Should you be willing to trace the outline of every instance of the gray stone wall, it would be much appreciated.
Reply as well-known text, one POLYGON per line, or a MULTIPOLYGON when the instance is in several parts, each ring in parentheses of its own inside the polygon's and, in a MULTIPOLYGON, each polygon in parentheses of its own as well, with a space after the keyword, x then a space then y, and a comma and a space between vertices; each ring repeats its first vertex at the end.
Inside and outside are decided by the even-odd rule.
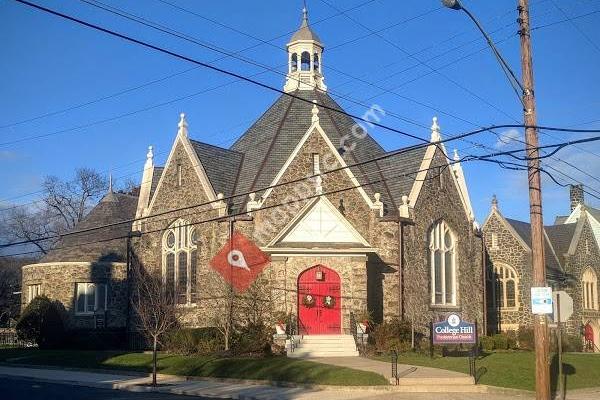
MULTIPOLYGON (((583 274, 587 268, 592 268, 598 277, 600 277, 600 252, 587 217, 582 227, 582 231, 574 253, 565 257, 565 270, 567 277, 567 285, 563 288, 573 298, 574 306, 574 312, 571 318, 567 321, 566 326, 567 332, 571 334, 580 334, 581 326, 586 324, 589 321, 596 322, 594 328, 597 329, 600 324, 600 310, 588 310, 583 308, 583 297, 582 278, 583 274)), ((598 281, 596 287, 600 287, 598 281)))
POLYGON ((94 315, 78 315, 75 311, 75 299, 77 283, 89 282, 94 283, 103 283, 107 285, 107 295, 106 328, 113 328, 125 327, 127 303, 126 267, 124 263, 49 263, 45 264, 34 264, 22 267, 22 310, 27 304, 28 285, 41 284, 41 293, 54 300, 58 300, 65 307, 67 319, 67 327, 72 328, 95 328, 94 315))
POLYGON ((531 254, 510 230, 507 223, 496 213, 492 213, 489 217, 487 222, 483 228, 484 238, 487 257, 487 268, 490 297, 495 289, 491 286, 495 283, 494 272, 494 263, 500 263, 505 264, 515 269, 519 280, 517 287, 517 308, 508 310, 499 307, 493 302, 488 302, 488 328, 492 330, 513 330, 519 326, 531 324, 530 289, 532 284, 531 263, 531 254), (492 247, 492 233, 497 235, 498 247, 492 247))
MULTIPOLYGON (((418 199, 414 206, 414 225, 407 227, 405 234, 405 253, 406 263, 404 277, 406 317, 414 320, 418 330, 426 331, 429 321, 443 319, 449 312, 459 312, 464 320, 481 322, 483 317, 483 293, 482 284, 481 241, 475 234, 472 223, 469 219, 462 205, 458 191, 452 180, 450 169, 446 168, 442 173, 441 186, 437 177, 438 173, 435 169, 428 172, 418 199), (440 307, 431 304, 431 278, 429 258, 429 231, 433 224, 443 219, 454 232, 457 242, 457 305, 440 307)), ((445 161, 441 151, 437 150, 432 165, 444 165, 445 161)), ((386 302, 384 312, 387 317, 397 314, 392 306, 393 302, 386 302)), ((385 276, 385 282, 397 280, 393 271, 385 276)))

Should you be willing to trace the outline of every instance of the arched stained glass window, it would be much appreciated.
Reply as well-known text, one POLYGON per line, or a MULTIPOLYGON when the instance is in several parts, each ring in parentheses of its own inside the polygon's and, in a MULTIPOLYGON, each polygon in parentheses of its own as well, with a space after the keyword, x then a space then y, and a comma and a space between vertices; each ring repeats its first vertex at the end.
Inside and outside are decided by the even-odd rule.
POLYGON ((444 221, 440 221, 430 229, 429 242, 431 273, 431 303, 437 305, 456 305, 456 242, 455 237, 450 229, 444 221))
POLYGON ((515 269, 508 265, 500 263, 494 264, 494 270, 496 277, 496 291, 498 303, 501 309, 514 309, 518 308, 518 285, 519 279, 515 269))
POLYGON ((197 296, 196 284, 197 270, 197 243, 198 241, 196 229, 185 220, 179 219, 172 224, 165 232, 163 236, 163 274, 165 286, 167 291, 175 296, 176 304, 192 304, 196 302, 197 296))

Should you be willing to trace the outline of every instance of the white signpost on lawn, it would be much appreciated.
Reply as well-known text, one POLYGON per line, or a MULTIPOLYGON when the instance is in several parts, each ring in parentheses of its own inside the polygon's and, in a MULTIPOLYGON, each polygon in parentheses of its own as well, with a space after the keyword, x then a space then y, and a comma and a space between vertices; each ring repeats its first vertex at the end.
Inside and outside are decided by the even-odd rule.
POLYGON ((558 388, 559 399, 564 399, 565 394, 563 385, 562 354, 562 332, 561 323, 567 321, 573 313, 573 299, 569 294, 564 291, 558 291, 553 294, 553 317, 554 321, 557 325, 558 365, 559 369, 558 388))

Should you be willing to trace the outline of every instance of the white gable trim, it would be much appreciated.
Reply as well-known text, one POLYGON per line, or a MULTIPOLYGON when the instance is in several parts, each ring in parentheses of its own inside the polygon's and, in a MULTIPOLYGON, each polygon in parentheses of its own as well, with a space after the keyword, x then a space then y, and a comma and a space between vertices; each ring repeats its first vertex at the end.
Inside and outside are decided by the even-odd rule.
MULTIPOLYGON (((312 123, 305 134, 299 142, 278 173, 275 177, 270 186, 273 186, 279 183, 279 182, 310 136, 316 131, 320 134, 329 148, 348 175, 351 181, 355 186, 367 204, 372 207, 373 203, 352 172, 347 166, 346 162, 340 155, 338 151, 322 129, 318 121, 312 123)), ((267 189, 262 197, 261 206, 274 189, 272 188, 267 189)), ((329 174, 325 173, 322 180, 326 180, 329 174)))
MULTIPOLYGON (((427 147, 427 148, 414 182, 409 195, 409 204, 413 207, 415 207, 420 194, 429 169, 431 166, 437 147, 434 143, 427 147)), ((451 165, 448 162, 447 154, 443 143, 439 144, 444 155, 454 183, 457 189, 465 213, 470 220, 474 221, 475 217, 466 186, 466 182, 462 174, 462 170, 460 168, 462 178, 460 181, 457 177, 455 171, 459 170, 460 166, 458 163, 451 165), (453 165, 457 165, 459 167, 453 167, 453 165)))
POLYGON ((569 216, 565 221, 564 224, 572 223, 576 223, 578 220, 581 214, 581 204, 578 204, 573 210, 569 216))
POLYGON ((160 189, 162 186, 165 179, 166 173, 172 161, 177 144, 181 143, 185 150, 191 162, 205 192, 211 204, 212 208, 219 208, 219 204, 216 202, 217 196, 200 161, 191 144, 187 136, 177 134, 169 155, 156 188, 154 191, 150 204, 148 207, 148 212, 146 216, 150 215, 160 189))
POLYGON ((272 247, 278 243, 282 242, 293 230, 298 224, 302 222, 307 215, 313 210, 316 205, 320 203, 325 205, 342 225, 348 230, 353 237, 358 240, 354 243, 359 243, 367 247, 371 247, 369 243, 364 238, 325 196, 321 196, 312 200, 307 204, 303 208, 267 245, 266 248, 272 247))
POLYGON ((588 213, 581 213, 581 216, 584 216, 583 218, 579 217, 577 220, 577 225, 567 252, 568 255, 574 255, 577 249, 577 246, 584 228, 586 219, 585 216, 588 213))

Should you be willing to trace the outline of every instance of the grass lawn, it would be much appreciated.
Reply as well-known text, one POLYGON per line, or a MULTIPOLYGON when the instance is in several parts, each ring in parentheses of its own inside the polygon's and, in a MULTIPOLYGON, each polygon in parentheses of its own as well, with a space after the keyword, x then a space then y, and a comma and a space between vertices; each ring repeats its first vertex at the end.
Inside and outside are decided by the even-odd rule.
MULTIPOLYGON (((298 383, 332 385, 388 385, 387 380, 379 374, 289 358, 282 356, 263 358, 216 358, 208 356, 184 356, 165 354, 159 354, 158 373, 191 376, 248 379, 294 382, 298 383)), ((80 368, 113 369, 150 372, 152 358, 151 354, 132 352, 85 351, 21 349, 0 349, 0 362, 22 364, 58 366, 80 368)))
MULTIPOLYGON (((535 390, 535 352, 508 351, 487 353, 478 358, 476 362, 476 367, 481 375, 479 383, 496 386, 530 390, 535 390)), ((600 386, 600 354, 572 353, 565 353, 563 357, 563 370, 566 376, 566 388, 570 389, 600 386)), ((446 369, 465 373, 469 373, 468 359, 464 357, 444 357, 436 356, 432 359, 427 355, 415 353, 400 353, 398 363, 425 366, 446 369)), ((551 365, 552 391, 556 388, 558 373, 558 360, 553 356, 551 365)), ((390 357, 376 357, 389 363, 390 357)))

